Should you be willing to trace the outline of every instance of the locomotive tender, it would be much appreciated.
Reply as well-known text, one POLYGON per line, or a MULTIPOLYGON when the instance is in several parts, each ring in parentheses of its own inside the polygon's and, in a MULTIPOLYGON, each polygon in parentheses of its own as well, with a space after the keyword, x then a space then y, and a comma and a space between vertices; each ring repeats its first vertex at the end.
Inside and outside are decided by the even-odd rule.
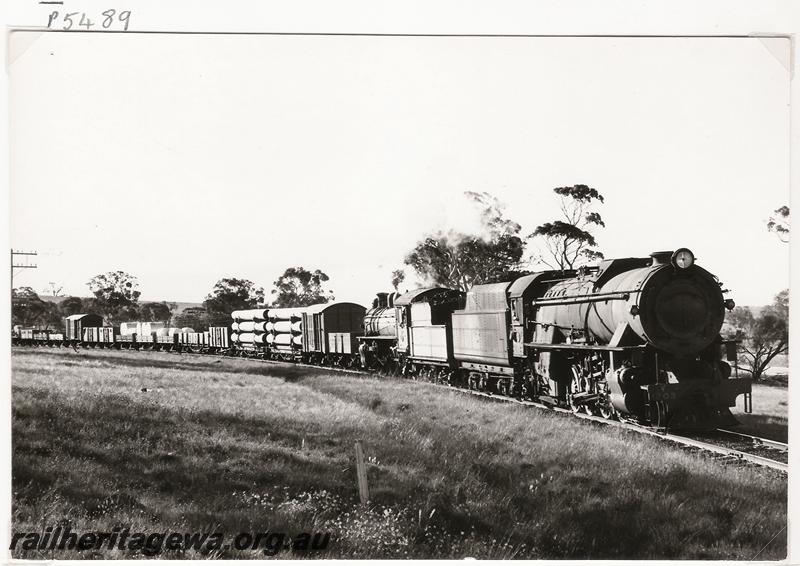
MULTIPOLYGON (((402 294, 379 293, 370 310, 354 303, 336 302, 296 308, 235 310, 230 328, 216 327, 201 333, 123 337, 102 326, 102 319, 94 315, 75 315, 66 320, 66 338, 62 342, 93 347, 180 350, 302 362, 391 373, 524 398, 610 418, 621 418, 660 428, 713 428, 736 423, 729 410, 743 394, 746 412, 751 411, 751 379, 735 377, 728 362, 736 362, 736 343, 720 338, 725 309, 733 309, 733 300, 725 300, 718 278, 696 264, 692 251, 682 248, 674 252, 656 252, 645 258, 612 259, 575 270, 534 272, 511 281, 473 286, 467 293, 440 287, 418 289, 402 294)), ((28 333, 16 342, 53 345, 59 340, 37 338, 28 333)))

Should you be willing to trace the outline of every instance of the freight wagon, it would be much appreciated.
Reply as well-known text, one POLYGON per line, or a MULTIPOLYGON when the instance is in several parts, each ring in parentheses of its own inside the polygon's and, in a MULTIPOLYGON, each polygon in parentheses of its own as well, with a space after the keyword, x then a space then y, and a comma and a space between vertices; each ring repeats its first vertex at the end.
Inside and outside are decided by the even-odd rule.
POLYGON ((348 302, 332 302, 307 307, 302 317, 302 349, 304 361, 324 365, 334 365, 351 368, 357 361, 358 347, 358 336, 362 335, 366 309, 361 305, 348 302))

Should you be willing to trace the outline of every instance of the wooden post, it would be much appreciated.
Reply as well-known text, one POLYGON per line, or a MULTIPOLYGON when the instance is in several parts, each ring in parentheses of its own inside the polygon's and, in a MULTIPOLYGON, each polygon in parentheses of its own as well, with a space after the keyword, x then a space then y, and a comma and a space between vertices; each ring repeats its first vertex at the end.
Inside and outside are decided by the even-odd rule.
POLYGON ((360 441, 356 441, 355 445, 356 465, 359 492, 361 504, 365 506, 368 504, 369 494, 366 469, 362 447, 360 441))

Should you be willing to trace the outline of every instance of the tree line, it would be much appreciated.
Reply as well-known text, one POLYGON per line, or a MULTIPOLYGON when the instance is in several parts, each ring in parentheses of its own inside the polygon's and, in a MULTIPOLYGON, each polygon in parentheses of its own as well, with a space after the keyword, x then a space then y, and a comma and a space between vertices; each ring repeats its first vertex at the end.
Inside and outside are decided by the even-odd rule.
MULTIPOLYGON (((233 310, 266 307, 264 290, 250 280, 232 277, 220 279, 206 297, 201 307, 190 307, 176 314, 177 304, 172 302, 138 302, 141 294, 137 277, 123 271, 114 271, 95 276, 87 284, 93 296, 86 298, 70 296, 58 302, 43 300, 30 286, 12 289, 12 324, 26 327, 33 326, 51 330, 63 328, 63 318, 74 314, 93 313, 101 315, 109 325, 117 325, 123 322, 142 321, 162 321, 173 327, 190 327, 197 331, 205 330, 210 326, 227 326, 230 322, 230 314, 233 310)), ((273 308, 292 306, 304 306, 334 300, 333 292, 324 288, 329 277, 320 270, 309 271, 302 267, 290 267, 275 281, 270 304, 273 308)))

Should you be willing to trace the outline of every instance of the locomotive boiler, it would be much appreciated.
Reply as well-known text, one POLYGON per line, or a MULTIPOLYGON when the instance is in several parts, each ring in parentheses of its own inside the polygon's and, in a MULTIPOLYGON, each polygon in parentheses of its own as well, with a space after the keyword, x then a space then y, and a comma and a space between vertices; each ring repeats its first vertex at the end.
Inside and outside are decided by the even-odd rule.
POLYGON ((392 293, 380 292, 376 297, 371 308, 366 311, 363 322, 364 334, 358 338, 359 345, 358 350, 362 367, 385 372, 394 371, 396 366, 397 321, 394 300, 400 293, 392 293))
MULTIPOLYGON (((533 363, 534 387, 568 403, 576 411, 596 412, 608 416, 616 413, 661 427, 704 426, 708 423, 731 424, 730 410, 739 394, 750 395, 750 379, 731 378, 731 367, 723 358, 723 351, 733 350, 719 338, 726 308, 733 309, 733 301, 724 299, 720 283, 712 274, 697 265, 692 251, 682 248, 674 252, 657 252, 646 258, 629 258, 604 261, 598 267, 581 269, 576 276, 554 283, 541 298, 533 299, 533 340, 526 344, 533 363)), ((735 359, 735 352, 727 357, 735 359)))

